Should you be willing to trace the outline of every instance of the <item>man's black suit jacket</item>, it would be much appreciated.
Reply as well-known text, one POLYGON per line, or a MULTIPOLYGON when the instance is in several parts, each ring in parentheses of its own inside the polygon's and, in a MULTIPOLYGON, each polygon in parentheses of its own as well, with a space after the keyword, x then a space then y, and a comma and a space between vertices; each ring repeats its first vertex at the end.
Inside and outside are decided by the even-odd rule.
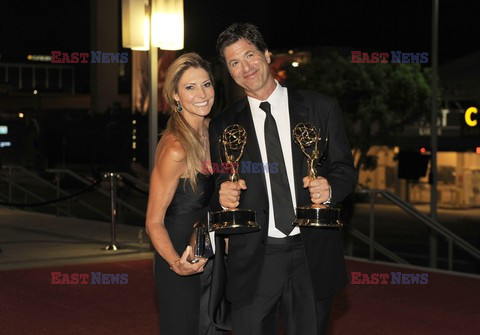
MULTIPOLYGON (((228 275, 214 271, 215 291, 226 279, 226 296, 229 301, 236 303, 248 303, 253 299, 264 258, 267 237, 269 206, 266 187, 266 181, 263 173, 244 173, 239 176, 246 181, 247 189, 241 192, 239 208, 250 209, 256 211, 256 219, 261 228, 256 232, 229 236, 229 247, 226 268, 228 275)), ((328 179, 332 189, 332 204, 338 203, 353 191, 358 176, 354 167, 352 155, 344 127, 342 114, 338 105, 334 99, 314 92, 298 91, 288 88, 290 123, 292 130, 299 122, 309 122, 316 126, 322 138, 328 130, 329 140, 329 149, 327 158, 322 167, 317 169, 319 175, 328 179)), ((316 228, 300 228, 316 300, 320 300, 330 296, 345 286, 347 279, 341 235, 341 231, 316 228)), ((212 120, 209 127, 212 163, 221 164, 219 145, 219 138, 226 127, 232 124, 238 124, 244 127, 247 133, 247 143, 240 162, 263 163, 247 98, 243 98, 223 113, 212 120)), ((304 190, 302 180, 307 174, 306 158, 292 139, 292 149, 297 207, 311 204, 308 188, 304 190)), ((218 199, 220 184, 228 179, 228 173, 216 173, 216 190, 212 199, 213 210, 221 210, 218 199)), ((216 254, 215 263, 223 262, 223 258, 220 254, 223 249, 220 244, 216 254)), ((225 269, 224 265, 214 264, 215 269, 225 269)), ((214 295, 218 298, 218 290, 214 295)))

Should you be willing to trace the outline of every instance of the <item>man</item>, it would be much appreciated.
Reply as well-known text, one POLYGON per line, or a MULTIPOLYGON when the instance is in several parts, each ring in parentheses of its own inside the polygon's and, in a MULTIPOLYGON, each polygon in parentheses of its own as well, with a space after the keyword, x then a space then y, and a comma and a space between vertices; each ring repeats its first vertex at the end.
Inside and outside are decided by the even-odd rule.
POLYGON ((292 227, 295 216, 295 207, 307 205, 311 202, 318 204, 340 202, 353 191, 357 176, 339 107, 333 99, 314 92, 297 91, 291 88, 282 87, 272 76, 269 68, 270 54, 261 34, 253 24, 232 24, 217 39, 217 50, 234 81, 244 89, 246 96, 212 121, 210 127, 210 136, 212 163, 221 164, 217 145, 224 129, 231 124, 239 124, 247 130, 247 141, 240 165, 244 162, 258 163, 275 168, 263 173, 240 173, 240 180, 236 183, 228 181, 228 174, 216 174, 215 202, 225 208, 244 208, 256 211, 256 220, 261 229, 255 232, 230 235, 228 241, 226 296, 232 306, 232 326, 234 335, 261 334, 276 334, 278 324, 277 315, 281 315, 286 332, 293 335, 326 334, 332 298, 347 282, 341 232, 334 229, 292 227), (329 133, 329 144, 328 155, 318 173, 321 177, 314 179, 308 177, 306 158, 292 139, 292 129, 300 122, 310 122, 323 134, 329 133))

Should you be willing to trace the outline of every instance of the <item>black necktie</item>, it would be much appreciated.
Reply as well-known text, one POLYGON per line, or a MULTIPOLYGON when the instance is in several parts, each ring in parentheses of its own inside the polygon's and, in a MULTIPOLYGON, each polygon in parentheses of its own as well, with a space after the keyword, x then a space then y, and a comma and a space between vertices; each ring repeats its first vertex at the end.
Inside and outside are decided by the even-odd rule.
POLYGON ((288 236, 293 229, 292 223, 295 219, 294 209, 283 155, 279 136, 276 123, 271 113, 271 105, 267 102, 262 102, 259 107, 266 112, 266 117, 264 127, 266 149, 269 167, 273 164, 278 165, 278 173, 269 173, 271 187, 275 224, 276 228, 288 236))

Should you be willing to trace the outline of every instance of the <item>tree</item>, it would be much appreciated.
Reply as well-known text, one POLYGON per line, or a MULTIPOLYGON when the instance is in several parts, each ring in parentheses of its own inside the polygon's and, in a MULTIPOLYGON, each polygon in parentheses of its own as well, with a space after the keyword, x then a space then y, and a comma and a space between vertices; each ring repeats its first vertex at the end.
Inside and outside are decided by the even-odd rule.
POLYGON ((423 69, 419 63, 408 64, 394 63, 351 63, 350 58, 333 51, 319 57, 312 58, 310 62, 303 64, 296 68, 290 66, 286 70, 286 83, 301 88, 316 91, 336 98, 345 115, 346 130, 356 158, 355 166, 358 171, 362 168, 367 170, 376 168, 376 157, 367 155, 370 148, 375 145, 385 145, 392 146, 398 144, 398 138, 405 126, 426 119, 430 112, 430 99, 431 91, 429 83, 429 69, 423 69))

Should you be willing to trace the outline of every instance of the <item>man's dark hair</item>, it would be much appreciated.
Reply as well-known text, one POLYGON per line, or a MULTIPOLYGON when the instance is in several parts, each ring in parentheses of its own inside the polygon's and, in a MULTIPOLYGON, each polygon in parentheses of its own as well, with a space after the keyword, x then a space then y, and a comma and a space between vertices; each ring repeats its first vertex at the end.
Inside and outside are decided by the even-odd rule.
POLYGON ((264 40, 262 35, 256 26, 250 23, 234 23, 224 30, 219 36, 217 40, 216 47, 217 52, 219 56, 220 61, 224 64, 226 64, 224 52, 225 48, 233 44, 239 40, 244 39, 254 45, 258 50, 262 52, 266 51, 268 47, 264 40))

